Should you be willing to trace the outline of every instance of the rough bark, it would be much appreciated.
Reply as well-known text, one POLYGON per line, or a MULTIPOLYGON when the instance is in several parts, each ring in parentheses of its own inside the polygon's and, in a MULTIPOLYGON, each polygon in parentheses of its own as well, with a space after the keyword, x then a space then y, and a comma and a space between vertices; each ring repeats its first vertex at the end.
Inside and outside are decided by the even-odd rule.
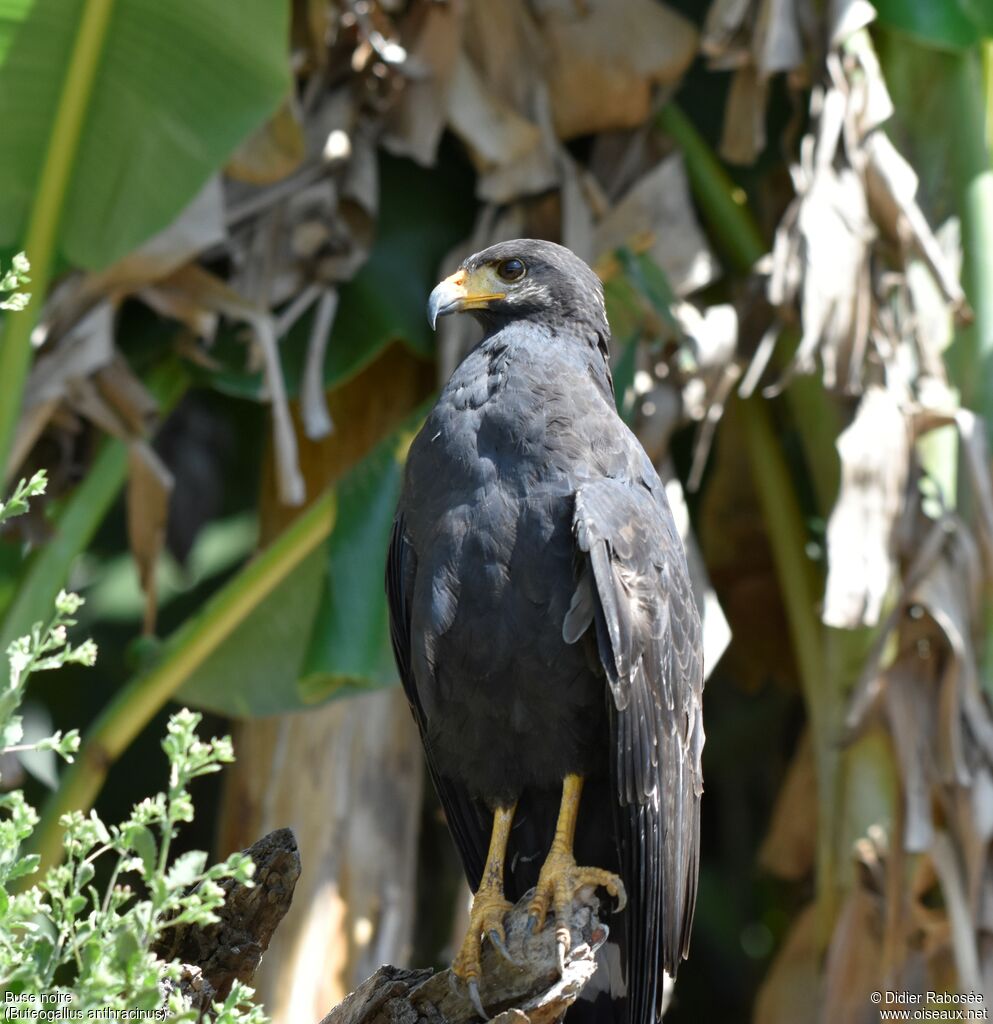
MULTIPOLYGON (((226 898, 216 924, 177 928, 154 951, 164 959, 183 962, 180 988, 194 1010, 209 1014, 211 1004, 226 998, 234 981, 251 982, 276 929, 289 908, 302 866, 292 830, 282 828, 265 836, 246 851, 256 864, 254 886, 225 882, 226 898)), ((609 933, 598 917, 599 901, 588 891, 573 901, 569 917, 570 948, 560 964, 557 944, 562 922, 551 922, 538 933, 528 932, 528 893, 506 918, 506 945, 510 959, 484 941, 479 996, 490 1017, 504 1024, 549 1024, 560 1019, 596 972, 596 952, 609 933)), ((320 1024, 471 1024, 480 1018, 469 999, 465 985, 447 969, 436 974, 428 969, 406 969, 388 965, 380 967, 324 1017, 320 1024)))
POLYGON ((229 879, 220 883, 225 892, 225 902, 218 912, 219 921, 207 926, 182 925, 169 930, 152 950, 164 961, 178 960, 184 965, 180 987, 195 1009, 202 1011, 228 995, 235 980, 248 984, 254 975, 277 927, 289 908, 301 869, 300 857, 292 830, 283 828, 270 833, 245 850, 255 864, 253 884, 248 886, 229 879))
MULTIPOLYGON (((596 900, 578 900, 572 905, 570 924, 572 943, 560 975, 555 928, 550 924, 536 934, 527 933, 527 897, 517 905, 507 919, 507 947, 515 963, 510 962, 488 943, 484 943, 479 993, 484 1007, 499 1024, 551 1024, 562 1016, 596 972, 595 953, 609 933, 596 915, 596 900)), ((466 995, 465 987, 447 970, 437 973, 383 966, 322 1019, 321 1024, 469 1024, 480 1019, 466 995)))

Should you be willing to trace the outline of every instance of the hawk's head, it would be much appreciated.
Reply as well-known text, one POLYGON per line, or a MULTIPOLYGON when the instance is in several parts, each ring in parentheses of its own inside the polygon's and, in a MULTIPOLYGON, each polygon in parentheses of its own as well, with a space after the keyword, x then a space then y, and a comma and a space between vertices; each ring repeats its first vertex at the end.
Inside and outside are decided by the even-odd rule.
POLYGON ((589 328, 605 339, 609 334, 600 280, 587 264, 565 247, 546 241, 531 239, 518 239, 498 243, 465 259, 457 271, 435 287, 429 299, 428 314, 432 327, 441 316, 464 311, 473 312, 490 330, 514 320, 532 321, 551 328, 568 328, 582 335, 589 328))

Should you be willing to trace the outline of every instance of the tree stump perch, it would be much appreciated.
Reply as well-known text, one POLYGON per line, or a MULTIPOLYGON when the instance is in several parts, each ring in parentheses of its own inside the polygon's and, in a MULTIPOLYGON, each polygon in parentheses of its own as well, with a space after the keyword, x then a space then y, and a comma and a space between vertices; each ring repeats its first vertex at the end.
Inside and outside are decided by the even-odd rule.
MULTIPOLYGON (((492 1020, 501 1024, 551 1024, 564 1014, 596 972, 595 952, 607 938, 608 930, 598 919, 599 902, 593 895, 573 901, 569 924, 573 946, 566 955, 564 972, 560 975, 554 923, 550 921, 540 933, 527 934, 528 894, 513 908, 506 920, 507 947, 515 963, 510 962, 484 940, 479 995, 492 1020)), ((320 1024, 470 1024, 480 1019, 452 971, 408 970, 384 965, 324 1017, 320 1024)))
MULTIPOLYGON (((246 851, 257 866, 253 885, 247 886, 228 881, 225 903, 219 912, 220 921, 208 926, 176 928, 154 951, 165 960, 178 960, 184 965, 180 988, 192 1007, 208 1015, 211 1004, 226 997, 235 979, 249 984, 278 925, 289 908, 301 867, 296 842, 291 829, 279 829, 262 838, 246 851)), ((564 970, 559 965, 555 922, 549 921, 538 934, 527 933, 529 892, 506 917, 506 945, 513 963, 484 940, 479 995, 492 1020, 501 1024, 552 1024, 562 1016, 597 971, 595 955, 609 933, 598 917, 600 904, 591 890, 584 890, 570 908, 571 947, 564 959, 564 970)), ((462 984, 448 970, 408 969, 384 965, 327 1014, 320 1024, 473 1024, 480 1020, 462 984)))
POLYGON ((253 885, 244 885, 228 879, 220 883, 225 890, 225 902, 218 912, 219 921, 207 926, 180 926, 168 932, 152 950, 164 961, 178 960, 184 965, 179 987, 194 1009, 205 1011, 214 1003, 227 997, 235 980, 248 984, 255 973, 278 925, 289 908, 301 869, 300 857, 292 830, 284 828, 271 832, 244 851, 255 864, 253 885))

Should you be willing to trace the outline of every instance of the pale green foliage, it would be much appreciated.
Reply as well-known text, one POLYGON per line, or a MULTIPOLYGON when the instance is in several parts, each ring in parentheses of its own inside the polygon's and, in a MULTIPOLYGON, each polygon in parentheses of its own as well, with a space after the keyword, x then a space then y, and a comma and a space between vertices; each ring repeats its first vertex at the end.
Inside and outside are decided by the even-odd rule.
POLYGON ((0 525, 12 518, 24 514, 28 511, 28 499, 45 493, 47 485, 47 475, 45 470, 40 470, 29 480, 23 480, 18 483, 13 493, 6 502, 0 501, 0 525))
POLYGON ((48 625, 36 624, 29 635, 22 637, 10 645, 6 653, 9 660, 10 670, 6 685, 0 693, 0 750, 7 753, 28 750, 53 750, 69 762, 79 746, 78 730, 72 730, 64 735, 60 732, 29 746, 19 744, 23 736, 22 719, 13 713, 23 700, 25 687, 29 676, 34 672, 56 669, 70 663, 92 666, 95 662, 97 650, 92 640, 87 640, 75 648, 69 643, 67 629, 75 624, 74 615, 83 602, 77 595, 61 591, 57 597, 55 615, 48 625))
MULTIPOLYGON (((108 828, 94 812, 64 815, 64 861, 29 888, 21 888, 26 877, 38 871, 38 857, 23 851, 39 819, 20 791, 0 794, 0 987, 20 1001, 6 1004, 7 1019, 17 1020, 20 1005, 25 1021, 62 1006, 71 1007, 72 1019, 85 1019, 89 1009, 116 1017, 139 1010, 161 1019, 194 1021, 197 1016, 170 982, 179 978, 179 963, 163 963, 150 950, 158 938, 177 926, 211 924, 224 901, 223 878, 249 884, 255 866, 245 854, 234 854, 222 863, 208 868, 206 854, 195 850, 170 860, 170 848, 180 825, 193 820, 194 810, 188 786, 194 778, 215 772, 234 759, 229 737, 202 742, 195 732, 202 715, 185 709, 171 716, 162 745, 169 765, 168 789, 136 804, 126 822, 108 828), (97 884, 98 866, 105 869, 106 884, 97 884)), ((91 640, 72 647, 67 635, 83 599, 64 590, 57 598, 54 618, 46 627, 41 624, 9 647, 10 679, 0 698, 0 752, 20 751, 21 725, 16 712, 31 674, 73 662, 92 666, 97 652, 91 640)), ((237 983, 223 1003, 215 1004, 213 1018, 223 1024, 264 1024, 266 1017, 251 1001, 251 990, 237 983)), ((27 511, 27 498, 45 491, 44 473, 22 484, 0 509, 0 522, 27 511)), ((52 749, 69 761, 80 745, 76 730, 42 741, 33 748, 52 749)))
MULTIPOLYGON (((26 683, 32 672, 55 669, 69 663, 92 665, 96 657, 96 647, 90 639, 75 648, 67 642, 67 628, 75 624, 74 616, 83 602, 79 596, 62 591, 57 597, 55 615, 47 625, 36 624, 30 634, 15 641, 6 652, 10 665, 8 680, 0 690, 0 751, 8 753, 32 750, 52 750, 70 762, 79 745, 78 730, 72 730, 64 735, 60 732, 33 744, 21 744, 23 733, 22 718, 14 713, 23 700, 26 683)), ((28 481, 20 481, 8 501, 0 503, 0 524, 27 511, 29 498, 43 494, 48 483, 44 471, 39 471, 28 481)))
POLYGON ((11 269, 0 275, 0 309, 19 311, 26 307, 31 297, 30 293, 20 291, 23 285, 30 282, 28 274, 30 268, 26 255, 22 252, 13 257, 11 269))

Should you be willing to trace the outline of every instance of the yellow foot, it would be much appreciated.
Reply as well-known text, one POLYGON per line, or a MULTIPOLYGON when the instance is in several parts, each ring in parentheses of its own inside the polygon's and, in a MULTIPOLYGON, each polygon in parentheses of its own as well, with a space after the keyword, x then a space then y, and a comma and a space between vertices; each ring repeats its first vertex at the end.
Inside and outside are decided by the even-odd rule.
POLYGON ((550 908, 557 919, 556 936, 560 971, 564 971, 566 955, 571 947, 571 935, 567 924, 571 903, 578 892, 585 887, 603 887, 616 901, 616 911, 622 910, 627 900, 623 883, 619 876, 605 869, 577 866, 573 854, 552 848, 541 869, 537 886, 528 908, 528 927, 530 931, 540 931, 544 925, 550 908))
POLYGON ((482 939, 484 934, 505 958, 513 962, 506 946, 506 936, 504 926, 504 917, 512 908, 512 904, 506 900, 500 883, 484 881, 474 897, 467 931, 460 949, 452 964, 451 973, 466 984, 472 1004, 483 1020, 489 1018, 480 1000, 478 983, 481 973, 481 957, 482 939))

